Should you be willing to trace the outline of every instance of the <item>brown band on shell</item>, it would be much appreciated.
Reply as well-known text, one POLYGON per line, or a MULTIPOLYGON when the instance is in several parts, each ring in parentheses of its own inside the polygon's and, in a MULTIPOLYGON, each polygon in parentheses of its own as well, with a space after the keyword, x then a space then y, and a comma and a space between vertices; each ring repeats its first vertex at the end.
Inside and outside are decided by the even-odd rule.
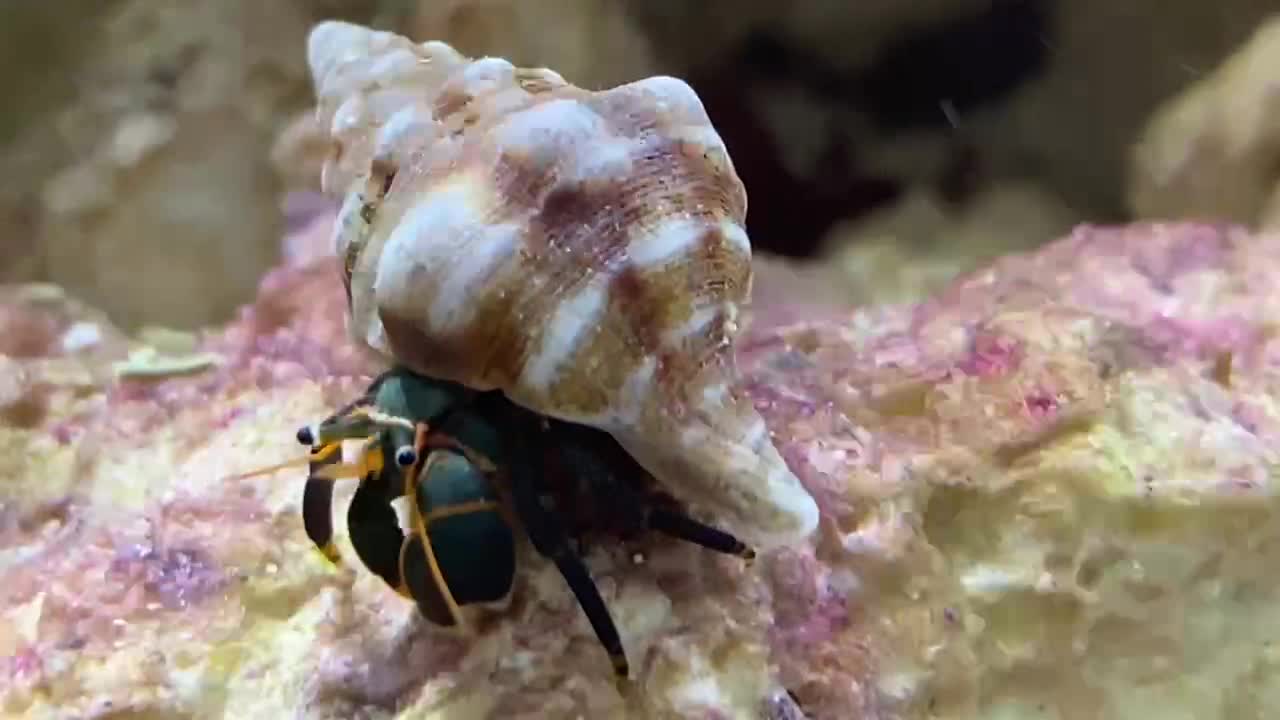
POLYGON ((515 382, 523 365, 526 353, 521 350, 520 336, 506 319, 514 315, 515 296, 487 296, 476 308, 474 320, 459 331, 445 331, 424 326, 420 316, 409 316, 384 308, 379 315, 392 353, 402 362, 421 371, 428 369, 466 368, 465 376, 436 369, 438 376, 472 382, 484 382, 487 387, 506 387, 515 382))
MULTIPOLYGON (((530 212, 543 204, 545 197, 555 185, 556 179, 554 173, 533 167, 508 153, 499 153, 493 163, 492 178, 495 194, 508 199, 512 215, 530 212)), ((530 237, 531 241, 535 243, 540 242, 537 237, 530 237)))
POLYGON ((433 116, 443 121, 464 110, 473 100, 472 95, 464 90, 455 86, 446 86, 435 99, 432 105, 433 116))

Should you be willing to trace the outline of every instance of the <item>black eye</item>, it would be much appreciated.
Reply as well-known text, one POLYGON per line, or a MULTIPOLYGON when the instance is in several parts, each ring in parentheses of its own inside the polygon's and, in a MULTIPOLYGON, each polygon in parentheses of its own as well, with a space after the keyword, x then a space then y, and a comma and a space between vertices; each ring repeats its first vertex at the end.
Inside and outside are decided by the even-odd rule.
POLYGON ((396 454, 396 462, 399 467, 408 467, 413 465, 417 459, 417 455, 414 449, 405 445, 399 449, 396 454))
POLYGON ((299 429, 296 434, 296 438, 298 443, 306 446, 310 446, 314 444, 314 435, 310 427, 304 426, 299 429))

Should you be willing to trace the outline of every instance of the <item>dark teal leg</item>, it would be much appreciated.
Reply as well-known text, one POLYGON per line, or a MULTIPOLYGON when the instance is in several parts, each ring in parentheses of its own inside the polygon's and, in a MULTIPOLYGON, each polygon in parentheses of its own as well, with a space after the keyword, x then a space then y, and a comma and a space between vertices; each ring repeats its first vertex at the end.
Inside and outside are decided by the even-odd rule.
POLYGON ((683 513, 659 508, 648 508, 645 520, 648 528, 675 538, 718 552, 739 557, 749 561, 755 559, 755 551, 731 534, 696 520, 683 513))
POLYGON ((609 504, 609 512, 631 531, 652 530, 718 552, 752 560, 756 552, 731 534, 701 522, 674 508, 668 509, 654 503, 637 487, 649 478, 648 473, 608 435, 601 431, 563 422, 555 422, 552 427, 552 437, 570 472, 574 474, 587 494, 609 504))
MULTIPOLYGON (((542 490, 538 473, 542 465, 533 463, 522 463, 512 469, 512 494, 515 507, 536 550, 555 563, 588 619, 598 639, 609 655, 616 676, 622 678, 629 677, 629 665, 618 631, 609 611, 582 560, 571 548, 568 536, 554 510, 544 506, 541 498, 542 490)), ((538 435, 517 430, 512 433, 512 442, 518 449, 516 457, 537 460, 542 458, 540 443, 535 444, 532 438, 538 435)))

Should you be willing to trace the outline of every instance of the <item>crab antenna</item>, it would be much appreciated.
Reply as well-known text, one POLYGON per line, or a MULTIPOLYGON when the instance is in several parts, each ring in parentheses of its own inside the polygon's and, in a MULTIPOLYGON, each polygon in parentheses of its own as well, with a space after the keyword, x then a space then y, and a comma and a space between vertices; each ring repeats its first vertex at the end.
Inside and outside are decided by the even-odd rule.
POLYGON ((311 478, 331 480, 339 480, 363 478, 368 471, 364 463, 334 463, 317 469, 311 473, 311 478))
POLYGON ((230 476, 224 479, 227 481, 238 481, 271 474, 281 470, 307 465, 313 458, 313 454, 309 453, 301 457, 297 457, 283 462, 260 468, 243 473, 230 476))
MULTIPOLYGON (((314 479, 340 480, 347 479, 363 479, 372 472, 380 469, 382 460, 371 461, 371 452, 378 442, 378 437, 369 437, 363 442, 355 462, 340 462, 328 464, 312 469, 309 478, 314 479)), ((324 448, 313 454, 313 458, 319 459, 324 448)))

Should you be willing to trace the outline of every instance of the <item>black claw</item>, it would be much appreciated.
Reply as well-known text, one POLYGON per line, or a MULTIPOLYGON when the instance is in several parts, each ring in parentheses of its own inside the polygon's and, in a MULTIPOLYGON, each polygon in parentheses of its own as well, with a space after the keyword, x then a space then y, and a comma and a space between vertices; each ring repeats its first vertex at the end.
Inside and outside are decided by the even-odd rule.
POLYGON ((386 500, 386 490, 379 476, 371 476, 360 483, 348 507, 348 529, 353 548, 364 565, 381 578, 392 589, 398 588, 402 582, 399 558, 404 537, 393 507, 386 500))
POLYGON ((629 663, 624 655, 619 654, 617 655, 611 655, 611 660, 616 678, 629 678, 629 663))
POLYGON ((303 502, 303 514, 304 530, 315 546, 332 561, 336 562, 337 555, 333 545, 333 530, 331 518, 333 482, 326 479, 313 478, 307 480, 304 491, 303 502))

